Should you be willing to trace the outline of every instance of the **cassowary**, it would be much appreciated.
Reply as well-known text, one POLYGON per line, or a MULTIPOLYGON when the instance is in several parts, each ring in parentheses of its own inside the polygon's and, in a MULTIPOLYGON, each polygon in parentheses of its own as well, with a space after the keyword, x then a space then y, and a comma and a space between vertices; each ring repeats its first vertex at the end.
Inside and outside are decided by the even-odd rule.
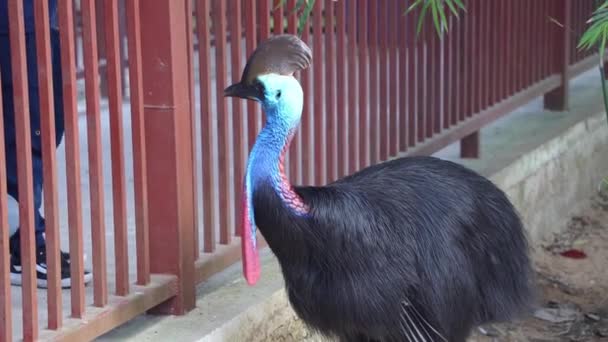
POLYGON ((309 67, 312 51, 297 36, 279 35, 262 42, 250 57, 243 72, 241 81, 226 88, 223 94, 261 102, 266 121, 249 156, 244 183, 242 241, 244 275, 250 285, 255 284, 260 274, 256 237, 257 225, 280 264, 289 300, 297 315, 312 329, 345 341, 464 341, 474 327, 489 322, 509 320, 528 310, 533 299, 532 272, 524 229, 516 211, 504 193, 488 180, 459 164, 432 157, 405 157, 371 166, 324 186, 292 186, 284 173, 284 158, 301 118, 303 107, 303 91, 293 72, 309 67))

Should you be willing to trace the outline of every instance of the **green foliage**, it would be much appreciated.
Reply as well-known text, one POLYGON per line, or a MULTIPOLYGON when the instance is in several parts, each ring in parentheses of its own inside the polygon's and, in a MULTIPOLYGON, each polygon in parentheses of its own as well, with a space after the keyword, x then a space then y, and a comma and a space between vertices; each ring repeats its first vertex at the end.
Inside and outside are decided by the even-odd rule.
POLYGON ((585 49, 599 49, 600 56, 600 60, 603 61, 606 47, 606 43, 608 40, 608 1, 606 1, 598 7, 593 13, 592 17, 586 22, 590 24, 590 26, 584 33, 579 42, 578 48, 585 49))
MULTIPOLYGON (((444 32, 448 32, 448 26, 446 14, 446 7, 458 18, 458 8, 465 10, 465 7, 462 0, 414 0, 407 10, 406 13, 410 12, 418 7, 422 8, 418 18, 417 31, 419 34, 423 24, 424 18, 429 10, 430 10, 434 25, 439 35, 442 36, 444 32)), ((301 10, 302 12, 298 20, 298 34, 301 34, 303 28, 311 13, 316 0, 297 0, 295 8, 292 10, 297 12, 301 10)), ((277 7, 285 4, 286 0, 278 0, 277 7)), ((349 0, 341 0, 345 2, 349 0)), ((374 2, 378 0, 370 0, 374 2)))
POLYGON ((418 18, 417 30, 417 34, 419 34, 428 11, 430 10, 435 28, 440 36, 442 36, 444 32, 448 32, 448 24, 446 16, 446 5, 452 13, 458 18, 458 12, 457 7, 465 11, 464 3, 460 0, 415 0, 406 12, 410 12, 416 8, 421 6, 420 14, 418 18))

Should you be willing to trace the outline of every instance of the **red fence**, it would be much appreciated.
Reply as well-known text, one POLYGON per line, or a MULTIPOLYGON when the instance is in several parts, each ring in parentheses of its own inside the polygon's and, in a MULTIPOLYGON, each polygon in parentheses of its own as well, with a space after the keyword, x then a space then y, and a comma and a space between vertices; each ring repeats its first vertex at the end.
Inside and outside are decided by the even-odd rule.
MULTIPOLYGON (((49 277, 49 291, 36 290, 31 178, 20 176, 19 187, 26 194, 20 212, 24 277, 23 289, 10 288, 8 264, 8 233, 0 230, 0 342, 22 335, 25 341, 40 340, 89 340, 147 311, 182 314, 195 306, 195 286, 240 259, 239 239, 235 227, 239 215, 237 203, 247 156, 263 120, 256 103, 222 97, 224 87, 239 79, 246 58, 259 40, 280 32, 296 33, 295 0, 288 0, 283 8, 269 1, 215 0, 141 2, 134 0, 100 2, 80 0, 81 20, 74 21, 73 0, 59 1, 65 117, 65 159, 66 203, 60 203, 59 163, 54 148, 52 83, 40 76, 40 100, 43 108, 44 178, 49 277), (69 292, 60 290, 58 252, 62 236, 68 235, 72 277, 76 284, 69 292), (85 218, 89 220, 93 277, 92 294, 82 285, 84 240, 89 230, 85 218), (78 117, 78 54, 82 53, 86 116, 78 117), (39 319, 39 295, 47 298, 46 320, 39 319), (11 300, 20 292, 22 310, 12 310, 11 300), (75 32, 80 32, 87 48, 79 52, 75 32), (86 121, 86 141, 80 138, 79 121, 86 121), (107 104, 101 104, 100 88, 107 89, 107 104), (106 67, 99 69, 100 49, 104 51, 106 67), (81 184, 82 173, 88 173, 88 191, 81 184), (127 63, 120 44, 126 39, 127 63), (104 166, 109 163, 112 169, 104 175, 104 166), (81 152, 81 143, 86 143, 88 150, 81 152), (112 185, 103 186, 109 175, 112 185), (65 311, 66 302, 69 295, 69 313, 65 311), (100 77, 108 83, 99 87, 100 77), (118 15, 124 13, 124 27, 118 15), (111 246, 114 256, 105 253, 111 246)), ((415 32, 417 14, 402 16, 410 1, 400 0, 364 1, 317 0, 302 37, 313 49, 313 66, 298 75, 305 91, 304 120, 289 155, 289 178, 296 184, 322 184, 370 165, 400 155, 430 154, 460 139, 463 157, 478 156, 480 127, 543 94, 547 108, 566 109, 568 80, 593 65, 595 56, 574 49, 593 8, 594 0, 467 0, 467 14, 449 20, 449 34, 441 40, 427 24, 417 39, 415 32)), ((13 78, 17 116, 19 175, 31 169, 27 82, 21 1, 10 1, 10 18, 13 78)), ((51 74, 46 1, 36 1, 36 17, 39 75, 51 74)), ((0 225, 6 227, 7 217, 4 149, 0 147, 0 225)))

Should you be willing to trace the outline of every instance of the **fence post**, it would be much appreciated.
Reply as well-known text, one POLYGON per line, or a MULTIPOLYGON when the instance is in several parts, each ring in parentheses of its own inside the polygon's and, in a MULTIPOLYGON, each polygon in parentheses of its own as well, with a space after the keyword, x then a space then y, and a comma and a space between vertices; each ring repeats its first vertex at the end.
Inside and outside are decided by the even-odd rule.
POLYGON ((461 158, 479 158, 480 146, 480 138, 479 131, 475 131, 461 139, 460 144, 461 158))
POLYGON ((146 2, 146 6, 141 6, 141 24, 144 118, 147 164, 150 269, 152 273, 175 274, 178 278, 178 295, 153 309, 152 313, 173 314, 183 314, 195 307, 194 252, 191 244, 194 239, 194 199, 192 135, 193 116, 190 95, 188 48, 188 35, 192 33, 186 11, 186 0, 157 0, 146 2))
POLYGON ((547 38, 553 40, 553 63, 552 68, 553 72, 561 74, 561 86, 544 95, 544 105, 545 109, 555 111, 564 111, 569 109, 569 76, 568 69, 570 62, 570 49, 572 36, 571 33, 572 25, 571 4, 571 0, 558 0, 557 12, 555 20, 559 25, 555 23, 552 25, 551 36, 547 38))

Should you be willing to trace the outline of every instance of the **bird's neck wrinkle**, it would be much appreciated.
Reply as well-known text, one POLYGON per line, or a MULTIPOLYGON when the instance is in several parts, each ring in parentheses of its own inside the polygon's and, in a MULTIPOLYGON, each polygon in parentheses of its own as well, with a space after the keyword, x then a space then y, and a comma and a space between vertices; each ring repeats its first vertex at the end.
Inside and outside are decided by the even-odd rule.
POLYGON ((253 191, 256 189, 256 185, 262 182, 269 181, 273 188, 284 204, 296 214, 300 215, 304 215, 309 212, 309 208, 303 200, 295 191, 285 172, 285 158, 296 130, 296 127, 291 127, 270 121, 267 124, 260 133, 251 154, 252 157, 250 170, 252 179, 253 191))

